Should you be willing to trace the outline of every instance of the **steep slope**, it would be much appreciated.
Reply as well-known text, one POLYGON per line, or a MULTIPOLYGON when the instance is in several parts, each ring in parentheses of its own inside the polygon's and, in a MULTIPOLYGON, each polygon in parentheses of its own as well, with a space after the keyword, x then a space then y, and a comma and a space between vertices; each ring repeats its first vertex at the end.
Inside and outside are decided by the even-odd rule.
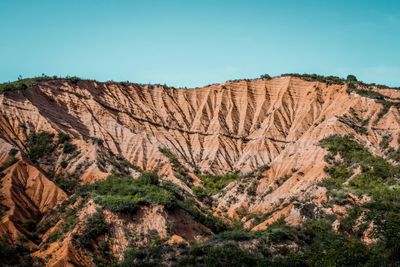
POLYGON ((196 90, 184 89, 175 90, 156 86, 152 89, 148 86, 112 84, 99 84, 95 82, 79 82, 79 86, 66 82, 55 81, 43 82, 39 86, 23 91, 6 93, 2 100, 2 105, 8 108, 2 111, 2 130, 6 141, 15 142, 22 138, 18 125, 22 123, 26 125, 31 124, 38 130, 55 129, 66 130, 82 139, 95 136, 104 140, 107 147, 143 168, 148 169, 154 168, 161 156, 155 148, 161 144, 167 147, 189 164, 198 166, 202 171, 223 172, 239 169, 249 171, 263 164, 267 164, 281 152, 283 146, 296 140, 321 119, 346 112, 355 100, 347 94, 344 86, 323 84, 316 82, 312 83, 292 78, 285 77, 271 80, 242 81, 210 86, 196 90), (345 104, 337 110, 337 102, 345 104))
MULTIPOLYGON (((44 79, 27 89, 8 91, 0 94, 0 164, 2 171, 1 205, 2 217, 0 237, 9 243, 15 243, 22 237, 28 240, 24 243, 36 250, 32 255, 44 259, 47 265, 54 266, 93 264, 93 256, 110 260, 108 252, 121 260, 128 247, 150 246, 152 239, 169 240, 169 244, 184 243, 188 240, 201 240, 220 229, 217 216, 230 226, 240 221, 244 228, 254 231, 264 230, 283 216, 289 225, 299 225, 305 220, 303 206, 311 203, 336 215, 336 210, 324 206, 329 200, 329 192, 319 184, 327 176, 326 169, 330 164, 325 160, 329 152, 319 143, 332 135, 351 135, 374 155, 383 157, 395 165, 399 143, 400 130, 399 97, 398 90, 380 89, 362 84, 309 81, 296 77, 285 76, 271 79, 241 80, 192 89, 175 89, 164 86, 98 82, 72 79, 44 79), (156 171, 162 182, 134 184, 141 188, 140 211, 126 215, 104 204, 106 197, 94 189, 87 191, 79 189, 83 185, 95 183, 101 187, 101 182, 111 173, 145 179, 145 171, 156 171), (89 245, 77 242, 75 237, 82 234, 92 215, 97 213, 111 229, 99 233, 100 239, 92 237, 89 245), (173 193, 171 207, 149 192, 149 188, 173 193), (211 191, 205 179, 221 181, 211 191), (136 240, 128 236, 133 229, 140 229, 136 240), (239 173, 228 177, 226 173, 239 173), (106 244, 107 249, 101 246, 101 242, 106 244), (80 243, 82 250, 76 250, 80 243)), ((129 194, 119 196, 125 201, 129 194)))

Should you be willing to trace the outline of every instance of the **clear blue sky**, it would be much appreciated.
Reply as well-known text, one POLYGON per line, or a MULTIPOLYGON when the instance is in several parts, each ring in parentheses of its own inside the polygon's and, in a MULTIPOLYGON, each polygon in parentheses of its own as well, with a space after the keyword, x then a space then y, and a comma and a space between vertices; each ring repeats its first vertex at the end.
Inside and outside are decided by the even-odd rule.
POLYGON ((73 75, 101 80, 126 80, 137 82, 165 83, 169 85, 194 87, 236 78, 254 78, 264 73, 275 75, 288 72, 328 74, 345 76, 350 72, 365 82, 376 82, 400 87, 400 0, 342 0, 329 1, 320 0, 238 1, 196 0, 146 0, 140 1, 42 0, 0 0, 0 82, 17 79, 18 74, 27 77, 44 73, 50 75, 73 75))

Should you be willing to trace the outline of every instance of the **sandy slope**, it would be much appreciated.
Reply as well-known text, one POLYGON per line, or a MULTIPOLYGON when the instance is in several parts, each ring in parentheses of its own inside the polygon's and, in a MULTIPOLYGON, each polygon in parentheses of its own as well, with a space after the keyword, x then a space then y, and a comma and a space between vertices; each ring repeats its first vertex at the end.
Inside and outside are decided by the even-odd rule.
MULTIPOLYGON (((347 86, 304 81, 298 78, 282 77, 271 79, 245 80, 212 85, 195 89, 173 89, 162 86, 138 85, 126 85, 118 83, 98 83, 90 81, 79 81, 76 85, 66 80, 47 81, 23 91, 6 92, 0 95, 0 163, 7 162, 9 150, 14 146, 26 153, 26 135, 31 131, 69 132, 82 154, 72 160, 64 171, 72 173, 80 163, 86 162, 87 168, 81 175, 81 183, 88 183, 106 177, 109 169, 100 170, 95 163, 98 156, 110 151, 121 155, 136 165, 147 170, 158 169, 159 174, 183 187, 191 193, 191 189, 175 178, 168 160, 158 149, 162 147, 169 148, 191 171, 195 165, 203 172, 218 174, 234 171, 245 173, 255 170, 262 166, 269 166, 256 181, 242 181, 229 185, 223 193, 217 196, 218 204, 214 212, 240 219, 237 210, 244 209, 249 213, 261 214, 277 210, 296 223, 298 215, 289 203, 295 198, 325 199, 322 192, 315 184, 325 176, 323 158, 326 153, 318 144, 319 140, 333 134, 348 134, 356 136, 374 153, 381 155, 379 144, 383 136, 389 134, 393 137, 392 146, 398 146, 400 112, 394 106, 381 118, 376 117, 384 106, 371 99, 347 91, 347 86), (352 125, 369 120, 366 126, 367 134, 357 132, 352 125), (91 143, 92 136, 104 140, 103 148, 91 143), (247 189, 252 185, 256 192, 250 197, 247 189)), ((25 231, 20 227, 21 222, 54 207, 67 198, 66 194, 45 176, 43 172, 28 161, 22 159, 4 172, 1 203, 9 208, 0 225, 0 235, 7 239, 16 239, 18 234, 25 231)), ((397 91, 387 89, 382 93, 395 101, 399 95, 397 91)), ((190 235, 192 229, 188 229, 181 235, 190 235)), ((269 224, 267 220, 256 229, 269 224)), ((55 162, 59 164, 62 158, 57 158, 55 162)), ((117 251, 118 241, 114 246, 117 251)), ((112 220, 113 214, 107 217, 112 220)))

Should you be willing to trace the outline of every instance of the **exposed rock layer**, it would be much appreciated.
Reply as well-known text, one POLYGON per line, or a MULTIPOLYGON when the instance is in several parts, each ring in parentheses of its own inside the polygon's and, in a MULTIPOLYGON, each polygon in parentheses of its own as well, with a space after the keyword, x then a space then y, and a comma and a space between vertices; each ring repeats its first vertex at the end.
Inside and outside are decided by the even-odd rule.
MULTIPOLYGON (((248 214, 264 214, 275 211, 275 215, 255 227, 248 222, 246 227, 261 230, 282 214, 291 224, 299 223, 299 214, 290 203, 295 198, 310 198, 316 203, 326 200, 326 196, 316 184, 326 176, 324 172, 326 151, 318 144, 320 140, 333 134, 347 134, 355 136, 377 155, 383 155, 378 145, 386 135, 393 136, 391 146, 398 146, 400 116, 398 108, 391 107, 381 115, 385 105, 372 99, 348 92, 347 85, 330 84, 305 81, 298 78, 282 77, 281 78, 228 82, 195 89, 173 89, 161 86, 139 85, 85 81, 51 80, 25 90, 6 92, 0 95, 0 163, 5 164, 9 159, 8 154, 13 147, 22 151, 18 156, 18 161, 3 172, 1 204, 8 208, 0 224, 0 235, 11 242, 27 232, 21 225, 25 221, 43 213, 61 203, 68 196, 45 175, 46 163, 35 165, 23 156, 27 151, 26 143, 27 134, 33 131, 66 132, 73 136, 73 143, 79 147, 80 155, 70 160, 66 168, 56 167, 56 173, 75 173, 83 165, 87 166, 80 176, 81 183, 88 183, 106 178, 111 168, 99 168, 97 162, 99 157, 111 157, 108 153, 119 155, 145 170, 155 170, 166 179, 175 182, 190 193, 191 189, 175 176, 168 158, 160 152, 160 148, 167 148, 190 170, 218 174, 239 171, 244 174, 266 166, 257 179, 232 182, 224 191, 213 197, 219 202, 214 210, 215 214, 243 220, 238 211, 245 209, 248 214), (102 139, 104 143, 100 146, 91 141, 102 139), (252 197, 249 192, 249 187, 253 187, 252 197)), ((159 231, 162 236, 166 223, 165 218, 171 216, 182 225, 181 232, 170 242, 184 242, 181 238, 192 239, 196 233, 210 231, 201 225, 196 225, 195 229, 185 227, 184 219, 194 225, 190 218, 185 219, 182 214, 168 215, 157 209, 150 209, 143 214, 161 225, 159 231)), ((78 255, 69 242, 68 236, 57 248, 51 246, 48 253, 54 254, 56 250, 72 256, 53 260, 50 265, 65 264, 65 259, 72 258, 75 263, 88 261, 84 255, 78 255)), ((123 252, 125 236, 113 243, 113 248, 119 256, 123 252)), ((392 101, 398 101, 398 92, 387 89, 381 92, 392 101)), ((107 220, 115 222, 120 220, 113 214, 106 214, 107 220)), ((51 164, 59 165, 63 158, 59 155, 51 164)), ((44 258, 46 254, 36 253, 44 258)))

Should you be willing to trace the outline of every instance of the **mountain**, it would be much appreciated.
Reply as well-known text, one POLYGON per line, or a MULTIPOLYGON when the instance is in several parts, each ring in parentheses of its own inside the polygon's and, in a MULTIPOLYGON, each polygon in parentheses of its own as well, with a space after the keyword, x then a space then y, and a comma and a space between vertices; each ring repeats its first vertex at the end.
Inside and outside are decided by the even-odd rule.
POLYGON ((400 185, 400 112, 400 90, 359 82, 355 79, 292 74, 251 80, 238 80, 191 89, 178 89, 160 85, 92 81, 74 78, 41 77, 0 85, 0 165, 1 175, 0 216, 0 258, 6 259, 0 265, 55 266, 123 266, 148 265, 245 266, 264 265, 291 266, 322 266, 395 265, 400 263, 400 185))

